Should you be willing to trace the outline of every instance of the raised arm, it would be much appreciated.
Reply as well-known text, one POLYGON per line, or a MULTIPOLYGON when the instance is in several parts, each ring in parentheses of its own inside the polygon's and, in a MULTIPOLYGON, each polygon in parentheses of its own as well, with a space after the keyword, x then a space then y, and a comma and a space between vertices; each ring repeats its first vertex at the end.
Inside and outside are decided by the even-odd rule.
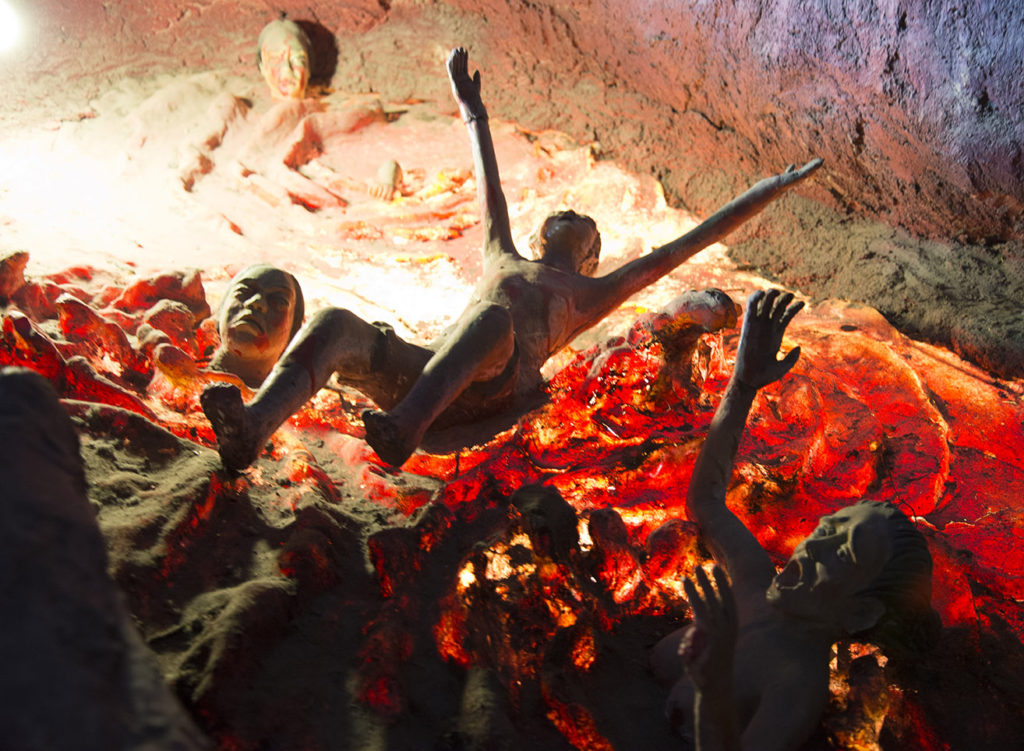
POLYGON ((733 230, 757 214, 791 187, 806 178, 821 166, 822 160, 816 157, 798 170, 791 164, 783 173, 761 180, 741 195, 731 201, 695 228, 678 238, 642 256, 595 280, 596 284, 590 286, 587 299, 581 302, 581 309, 598 321, 632 295, 657 281, 704 248, 722 239, 733 230))
POLYGON ((452 90, 468 129, 473 153, 479 203, 485 231, 484 251, 485 262, 494 255, 517 254, 511 235, 507 204, 502 188, 486 111, 480 95, 481 84, 479 70, 471 77, 468 72, 468 52, 462 47, 453 49, 448 58, 447 65, 452 90))
POLYGON ((728 571, 742 612, 745 602, 763 601, 764 593, 775 571, 769 557, 752 534, 725 504, 726 492, 732 473, 737 450, 754 397, 759 389, 779 379, 793 367, 799 356, 799 347, 794 348, 781 361, 777 357, 786 327, 803 306, 802 302, 793 303, 793 294, 773 290, 755 292, 749 297, 733 374, 714 416, 695 465, 687 496, 687 509, 692 519, 696 522, 715 557, 728 571))

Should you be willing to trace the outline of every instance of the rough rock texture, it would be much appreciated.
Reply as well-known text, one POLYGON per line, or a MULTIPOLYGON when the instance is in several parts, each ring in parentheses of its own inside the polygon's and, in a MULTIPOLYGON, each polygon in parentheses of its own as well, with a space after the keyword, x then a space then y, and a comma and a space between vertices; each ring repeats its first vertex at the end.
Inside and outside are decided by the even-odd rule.
MULTIPOLYGON (((208 0, 183 6, 166 0, 62 3, 46 0, 33 6, 39 24, 34 44, 15 64, 33 72, 9 106, 42 101, 54 79, 81 81, 85 101, 107 82, 160 67, 251 66, 258 30, 280 10, 308 23, 321 54, 323 78, 333 70, 335 88, 378 91, 390 98, 448 98, 441 62, 448 47, 464 43, 485 72, 485 91, 492 110, 534 129, 557 128, 602 145, 605 154, 661 179, 672 199, 702 215, 756 177, 817 154, 828 166, 797 208, 769 218, 733 248, 737 257, 816 297, 838 295, 868 302, 908 332, 939 342, 1005 376, 1024 372, 1024 318, 1017 303, 1024 291, 1024 218, 1024 90, 1020 85, 1024 43, 1024 6, 1016 2, 945 0, 936 3, 733 0, 701 3, 663 0, 447 0, 307 1, 208 0)), ((67 101, 63 117, 80 111, 67 101)))

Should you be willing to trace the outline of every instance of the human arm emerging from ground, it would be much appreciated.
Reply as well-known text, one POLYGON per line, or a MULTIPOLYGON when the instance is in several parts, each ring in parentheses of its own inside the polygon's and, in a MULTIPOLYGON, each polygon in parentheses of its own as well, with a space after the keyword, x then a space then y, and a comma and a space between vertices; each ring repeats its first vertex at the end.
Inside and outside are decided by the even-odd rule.
POLYGON ((777 356, 786 327, 803 306, 802 302, 793 303, 793 294, 774 290, 758 291, 750 296, 745 314, 733 373, 713 418, 695 465, 687 496, 687 508, 691 519, 696 522, 715 557, 728 571, 740 602, 750 598, 761 602, 775 572, 770 559, 753 535, 726 505, 726 494, 739 444, 751 406, 758 390, 784 376, 799 359, 799 347, 794 348, 780 361, 777 356))
MULTIPOLYGON (((695 465, 687 497, 688 514, 697 523, 716 560, 732 574, 732 587, 719 565, 713 569, 714 587, 703 569, 698 569, 694 580, 684 581, 684 588, 694 614, 694 621, 684 632, 678 650, 694 688, 693 710, 694 736, 699 751, 736 751, 746 747, 784 748, 791 731, 798 736, 816 721, 818 709, 815 702, 796 701, 780 710, 790 712, 788 722, 775 722, 774 730, 762 728, 772 700, 791 698, 780 691, 774 697, 762 697, 757 713, 747 726, 742 728, 734 696, 735 654, 739 625, 754 622, 765 603, 765 593, 775 573, 773 563, 753 535, 726 505, 726 492, 746 420, 757 390, 783 377, 800 357, 796 347, 780 360, 778 354, 786 327, 804 303, 793 303, 793 294, 757 291, 749 299, 733 374, 720 402, 695 465), (751 734, 760 736, 754 745, 749 744, 751 734)), ((752 667, 743 665, 741 675, 752 667)))
POLYGON ((694 738, 698 751, 740 751, 740 739, 732 692, 734 654, 737 636, 738 624, 735 601, 723 568, 716 566, 712 570, 715 586, 701 567, 697 569, 694 580, 686 579, 682 584, 694 614, 694 621, 687 630, 678 650, 686 670, 696 688, 694 702, 694 738))
POLYGON ((692 719, 699 751, 741 748, 745 751, 793 751, 810 738, 829 702, 829 663, 832 644, 850 636, 885 647, 890 658, 928 648, 939 625, 930 604, 932 563, 926 539, 895 504, 864 499, 822 517, 814 531, 798 543, 778 574, 763 548, 725 504, 726 491, 746 419, 757 390, 785 376, 800 356, 796 347, 780 360, 778 354, 787 325, 803 305, 775 290, 750 296, 732 378, 717 409, 694 469, 686 505, 718 563, 728 570, 732 585, 717 573, 714 588, 702 571, 685 588, 694 612, 694 623, 683 632, 666 638, 662 644, 674 645, 690 678, 677 683, 669 702, 670 716, 678 717, 677 727, 687 732, 686 714, 692 719))

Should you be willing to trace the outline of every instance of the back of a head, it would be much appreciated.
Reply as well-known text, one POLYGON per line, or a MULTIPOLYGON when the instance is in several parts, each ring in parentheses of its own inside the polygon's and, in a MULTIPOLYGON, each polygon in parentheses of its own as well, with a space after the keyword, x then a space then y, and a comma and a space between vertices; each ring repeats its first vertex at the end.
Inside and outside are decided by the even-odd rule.
POLYGON ((26 458, 31 455, 42 461, 42 465, 58 468, 70 475, 84 496, 85 482, 80 456, 78 435, 50 383, 41 375, 29 369, 9 367, 0 370, 0 464, 17 463, 22 470, 26 458))
POLYGON ((882 501, 862 500, 857 505, 867 504, 885 514, 892 537, 892 552, 886 565, 868 588, 859 593, 878 598, 885 606, 885 613, 876 625, 862 636, 895 653, 914 653, 926 651, 934 646, 941 629, 941 621, 931 605, 933 563, 926 539, 918 527, 894 504, 882 501))
MULTIPOLYGON (((601 238, 594 221, 591 217, 570 211, 552 211, 529 238, 529 246, 533 260, 551 262, 553 256, 558 256, 564 253, 571 253, 572 257, 567 264, 580 274, 591 276, 596 272, 600 258, 601 238), (553 223, 568 220, 578 223, 587 230, 575 234, 571 240, 571 245, 567 247, 561 244, 567 241, 563 235, 553 241, 550 232, 553 223)), ((562 265, 556 260, 552 265, 562 265)))
POLYGON ((46 378, 25 368, 5 368, 0 371, 0 471, 5 489, 0 495, 0 589, 3 593, 4 616, 0 619, 0 688, 6 714, 0 747, 22 750, 172 748, 184 750, 207 748, 207 744, 169 692, 142 641, 107 570, 106 545, 87 494, 78 436, 68 413, 46 378))
POLYGON ((565 556, 577 548, 579 540, 576 512, 554 487, 536 484, 523 486, 515 491, 510 498, 510 504, 516 508, 522 516, 535 551, 539 555, 554 558, 565 556))

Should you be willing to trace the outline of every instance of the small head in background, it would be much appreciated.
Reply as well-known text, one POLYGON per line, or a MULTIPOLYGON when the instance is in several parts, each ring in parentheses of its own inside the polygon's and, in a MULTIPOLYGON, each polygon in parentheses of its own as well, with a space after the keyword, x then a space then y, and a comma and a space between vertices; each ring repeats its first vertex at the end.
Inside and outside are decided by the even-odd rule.
POLYGON ((258 61, 259 69, 270 88, 272 96, 276 99, 301 99, 305 97, 306 88, 311 74, 310 51, 310 42, 308 36, 295 22, 282 18, 266 25, 260 35, 258 45, 258 61))
POLYGON ((244 269, 233 278, 219 306, 217 320, 221 343, 211 362, 211 367, 237 375, 251 388, 258 387, 276 363, 291 339, 301 326, 304 315, 304 300, 298 280, 290 273, 268 264, 255 264, 244 269))

